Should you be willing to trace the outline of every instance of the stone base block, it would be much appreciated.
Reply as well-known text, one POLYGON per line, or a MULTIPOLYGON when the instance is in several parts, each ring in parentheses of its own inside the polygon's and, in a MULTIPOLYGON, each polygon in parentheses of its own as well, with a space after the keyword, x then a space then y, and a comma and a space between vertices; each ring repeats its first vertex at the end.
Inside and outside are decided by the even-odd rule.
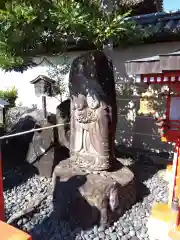
POLYGON ((58 165, 55 168, 53 175, 54 197, 53 195, 54 207, 54 211, 57 217, 67 219, 72 218, 79 222, 83 226, 88 227, 94 224, 103 225, 109 225, 116 220, 122 215, 124 211, 132 206, 136 200, 136 191, 134 177, 133 173, 126 167, 119 166, 115 171, 111 172, 104 171, 100 172, 88 172, 87 170, 81 169, 71 165, 70 159, 63 161, 58 165))

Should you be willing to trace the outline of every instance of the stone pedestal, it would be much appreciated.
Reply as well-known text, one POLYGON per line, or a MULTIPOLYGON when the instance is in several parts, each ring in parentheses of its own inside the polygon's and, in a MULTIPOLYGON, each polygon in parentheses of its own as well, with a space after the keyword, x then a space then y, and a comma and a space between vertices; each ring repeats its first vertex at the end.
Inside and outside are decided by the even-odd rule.
POLYGON ((94 224, 103 225, 108 225, 117 220, 123 212, 134 204, 136 197, 136 191, 134 177, 133 173, 128 168, 121 165, 117 166, 117 169, 112 172, 103 171, 99 172, 89 172, 86 170, 77 168, 71 164, 71 158, 58 164, 55 169, 53 175, 54 197, 54 211, 58 218, 65 219, 67 220, 72 217, 82 225, 80 226, 89 227, 94 224))

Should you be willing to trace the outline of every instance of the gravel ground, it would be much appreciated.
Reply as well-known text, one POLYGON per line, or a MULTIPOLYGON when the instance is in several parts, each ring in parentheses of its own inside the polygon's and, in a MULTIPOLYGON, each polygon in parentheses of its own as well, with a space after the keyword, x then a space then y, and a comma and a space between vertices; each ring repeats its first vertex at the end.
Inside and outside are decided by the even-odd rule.
POLYGON ((139 183, 138 187, 139 195, 139 199, 142 198, 142 201, 139 201, 116 222, 111 227, 107 229, 95 226, 91 229, 87 231, 78 228, 72 229, 69 223, 65 222, 59 222, 53 218, 51 213, 53 208, 52 204, 51 185, 51 179, 37 176, 36 175, 28 178, 26 172, 29 170, 21 168, 14 169, 4 174, 4 192, 6 212, 6 218, 9 219, 12 214, 24 208, 25 204, 30 201, 35 196, 40 193, 48 197, 42 201, 40 205, 33 214, 19 219, 16 223, 19 228, 31 233, 33 240, 72 240, 88 240, 92 239, 97 240, 101 239, 108 240, 149 240, 146 224, 151 210, 152 203, 155 201, 160 201, 167 202, 167 183, 158 177, 157 170, 157 166, 140 162, 135 168, 139 183), (12 186, 12 182, 17 185, 12 186))

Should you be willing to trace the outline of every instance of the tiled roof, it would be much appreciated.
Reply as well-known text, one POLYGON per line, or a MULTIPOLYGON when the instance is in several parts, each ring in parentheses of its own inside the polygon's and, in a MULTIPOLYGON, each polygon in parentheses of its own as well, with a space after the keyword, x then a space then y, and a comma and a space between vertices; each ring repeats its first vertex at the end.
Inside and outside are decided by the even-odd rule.
MULTIPOLYGON (((126 71, 128 75, 141 74, 147 74, 162 73, 165 71, 175 71, 173 72, 179 71, 180 67, 180 50, 178 50, 176 51, 171 53, 156 55, 158 56, 154 56, 147 58, 138 59, 127 61, 126 60, 125 65, 126 71)), ((178 81, 180 81, 180 77, 178 75, 178 81)), ((171 80, 174 81, 176 80, 171 80)))
POLYGON ((55 80, 52 79, 44 75, 40 75, 34 79, 29 82, 32 84, 34 84, 40 80, 43 80, 50 83, 55 83, 55 80))
MULTIPOLYGON (((128 20, 133 20, 141 27, 146 29, 151 33, 149 37, 143 42, 147 43, 162 42, 175 41, 180 40, 180 11, 178 12, 173 12, 169 13, 165 12, 160 12, 135 16, 126 18, 128 20)), ((86 40, 84 40, 80 38, 76 38, 76 39, 70 36, 69 35, 68 44, 68 51, 74 51, 91 50, 95 48, 94 44, 86 40)), ((59 51, 56 46, 52 53, 56 53, 59 52, 59 51)), ((40 54, 47 54, 47 50, 44 52, 40 54)), ((50 52, 49 48, 48 52, 50 52)))
POLYGON ((180 12, 173 12, 169 13, 163 12, 158 12, 160 13, 155 13, 143 15, 135 16, 128 19, 130 19, 134 20, 136 23, 144 28, 149 29, 152 33, 154 35, 159 36, 163 36, 171 34, 176 35, 180 34, 180 12))

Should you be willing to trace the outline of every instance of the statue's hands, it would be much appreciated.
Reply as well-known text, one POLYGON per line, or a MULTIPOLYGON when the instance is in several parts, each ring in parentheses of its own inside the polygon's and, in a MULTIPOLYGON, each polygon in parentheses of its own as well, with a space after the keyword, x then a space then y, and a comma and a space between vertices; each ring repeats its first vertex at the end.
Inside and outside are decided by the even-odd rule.
POLYGON ((82 126, 84 130, 89 131, 89 124, 84 124, 83 122, 82 126))

